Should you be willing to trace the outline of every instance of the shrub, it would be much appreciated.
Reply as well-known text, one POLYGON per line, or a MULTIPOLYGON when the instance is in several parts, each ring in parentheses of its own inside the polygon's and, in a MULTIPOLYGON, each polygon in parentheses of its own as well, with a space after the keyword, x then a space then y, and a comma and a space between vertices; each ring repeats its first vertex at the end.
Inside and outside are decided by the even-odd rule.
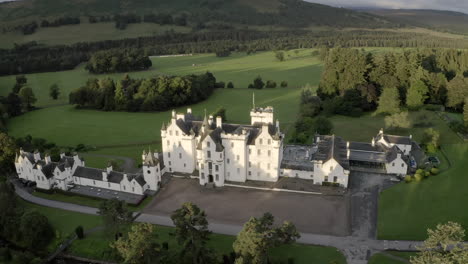
POLYGON ((437 175, 439 173, 439 169, 437 168, 432 168, 430 171, 431 174, 433 175, 437 175))
POLYGON ((424 174, 424 170, 422 169, 418 169, 416 172, 416 174, 420 174, 420 175, 424 174))
POLYGON ((286 88, 288 85, 288 83, 286 81, 282 81, 280 85, 282 88, 286 88))
POLYGON ((227 87, 228 88, 234 88, 234 86, 233 82, 229 81, 231 82, 228 82, 227 87))
POLYGON ((76 226, 75 232, 78 238, 79 239, 83 239, 84 237, 84 230, 82 226, 78 226, 77 228, 76 226))
POLYGON ((422 181, 424 177, 423 178, 422 174, 415 174, 414 177, 417 182, 418 182, 422 181))
POLYGON ((225 88, 225 82, 219 81, 221 82, 216 82, 215 84, 215 88, 225 88))
POLYGON ((404 180, 406 183, 410 183, 412 180, 412 176, 410 175, 406 175, 404 179, 404 180))
POLYGON ((266 82, 266 86, 264 87, 269 88, 276 88, 277 85, 275 81, 269 80, 266 82))
POLYGON ((428 171, 425 171, 424 174, 425 179, 426 178, 430 176, 432 174, 428 171))

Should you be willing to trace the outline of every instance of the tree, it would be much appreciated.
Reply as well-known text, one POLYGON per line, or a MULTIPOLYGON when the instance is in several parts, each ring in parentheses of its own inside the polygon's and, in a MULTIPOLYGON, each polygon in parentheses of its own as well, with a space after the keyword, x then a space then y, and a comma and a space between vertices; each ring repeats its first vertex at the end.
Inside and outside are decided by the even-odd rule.
POLYGON ((411 124, 408 118, 408 112, 399 112, 401 113, 396 113, 385 117, 385 124, 387 128, 410 128, 411 126, 411 124))
POLYGON ((30 211, 25 213, 21 216, 20 227, 19 228, 23 243, 30 249, 34 250, 39 249, 46 246, 54 236, 54 232, 52 227, 49 222, 47 217, 43 215, 36 211, 30 211))
POLYGON ((189 259, 191 264, 196 264, 211 263, 214 257, 212 252, 206 245, 209 239, 211 233, 208 229, 208 223, 205 212, 192 203, 188 202, 183 204, 181 208, 176 210, 171 216, 175 226, 175 235, 179 245, 182 247, 181 256, 184 259, 189 259))
POLYGON ((281 62, 283 62, 285 59, 284 52, 282 51, 275 51, 275 58, 281 62))
POLYGON ((229 81, 227 85, 227 88, 234 88, 234 85, 232 81, 229 81))
POLYGON ((468 249, 463 243, 465 235, 465 231, 459 223, 449 222, 445 224, 438 224, 435 230, 428 229, 428 237, 423 244, 418 250, 420 250, 416 257, 411 257, 410 262, 413 264, 459 264, 465 263, 468 258, 468 249))
POLYGON ((123 259, 123 263, 134 264, 147 264, 160 263, 161 257, 161 250, 160 246, 156 241, 157 236, 154 230, 154 225, 147 223, 137 223, 132 226, 130 231, 126 237, 120 237, 116 242, 111 243, 111 247, 116 249, 117 251, 123 259))
POLYGON ((0 132, 0 173, 6 173, 14 170, 13 163, 14 165, 14 160, 17 149, 17 147, 13 139, 9 137, 6 133, 0 132))
POLYGON ((400 110, 400 101, 398 91, 396 87, 391 87, 387 88, 384 88, 382 93, 378 101, 378 107, 376 113, 391 114, 398 113, 400 110))
POLYGON ((426 146, 426 151, 430 152, 431 153, 435 153, 438 147, 439 147, 440 133, 432 128, 429 128, 425 130, 422 138, 421 143, 422 144, 426 146))
POLYGON ((59 95, 60 95, 60 90, 57 84, 53 84, 49 89, 49 94, 52 99, 57 100, 59 95))
POLYGON ((263 89, 265 85, 265 83, 263 82, 261 77, 259 76, 258 76, 254 79, 253 84, 253 88, 258 89, 263 89))
POLYGON ((276 88, 277 85, 275 81, 269 80, 268 80, 265 87, 268 88, 276 88))
POLYGON ((99 208, 98 214, 102 216, 106 227, 107 231, 114 235, 116 235, 121 228, 125 225, 133 221, 132 212, 126 207, 125 202, 114 198, 115 199, 106 200, 100 203, 99 208))
POLYGON ((280 86, 283 88, 285 88, 289 85, 288 84, 286 81, 282 81, 280 86))
POLYGON ((447 89, 447 106, 456 109, 460 109, 461 105, 466 97, 468 97, 468 83, 467 79, 460 75, 457 75, 455 78, 448 82, 447 89))
POLYGON ((33 92, 32 88, 26 86, 21 88, 18 94, 20 98, 22 103, 22 107, 24 111, 29 111, 31 108, 32 110, 33 105, 37 100, 33 92))
POLYGON ((23 75, 18 75, 20 76, 16 76, 16 82, 13 88, 13 93, 18 94, 20 90, 27 82, 27 78, 23 75))
POLYGON ((429 97, 427 95, 429 91, 428 88, 424 82, 420 80, 417 80, 413 81, 409 89, 407 90, 406 103, 409 108, 415 109, 420 107, 424 104, 425 100, 429 97))
POLYGON ((83 239, 84 237, 84 230, 82 226, 79 226, 75 228, 75 234, 76 234, 78 239, 83 239))
POLYGON ((327 118, 322 116, 319 116, 314 120, 313 125, 314 132, 315 132, 321 135, 330 135, 333 129, 333 123, 327 118))
POLYGON ((252 217, 248 222, 244 224, 243 228, 239 234, 238 234, 233 246, 235 252, 238 256, 235 263, 238 264, 263 264, 268 262, 268 250, 284 244, 290 244, 300 237, 294 225, 289 222, 285 222, 279 227, 273 227, 274 221, 274 217, 269 213, 265 213, 262 217, 256 218, 252 217))
POLYGON ((464 108, 463 112, 464 122, 465 126, 468 127, 468 98, 466 98, 464 104, 464 108))
POLYGON ((2 212, 0 215, 0 236, 10 241, 17 237, 18 225, 20 221, 20 210, 18 210, 18 205, 15 193, 14 192, 14 186, 5 181, 0 181, 0 211, 2 212))

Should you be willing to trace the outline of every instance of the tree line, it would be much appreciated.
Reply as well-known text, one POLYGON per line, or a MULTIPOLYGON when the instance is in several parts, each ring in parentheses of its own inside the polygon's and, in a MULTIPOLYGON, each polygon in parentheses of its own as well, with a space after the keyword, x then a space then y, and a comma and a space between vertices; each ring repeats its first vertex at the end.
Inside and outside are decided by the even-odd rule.
POLYGON ((79 107, 97 109, 107 111, 161 111, 180 106, 199 102, 209 97, 212 93, 216 86, 216 79, 211 73, 207 73, 198 75, 176 76, 161 76, 145 79, 133 79, 128 75, 116 83, 111 78, 97 79, 89 79, 85 85, 71 92, 69 96, 69 102, 79 107))
POLYGON ((86 65, 85 69, 92 73, 98 74, 103 73, 125 72, 134 71, 145 70, 151 67, 152 63, 148 56, 140 49, 114 49, 110 50, 106 50, 97 52, 93 54, 86 65))
POLYGON ((460 39, 450 39, 419 34, 378 31, 373 32, 367 31, 333 31, 312 33, 300 30, 280 31, 272 31, 240 30, 235 29, 219 31, 205 31, 185 33, 176 33, 168 30, 164 35, 94 42, 82 42, 70 45, 48 46, 40 46, 34 42, 17 45, 11 50, 0 49, 0 75, 4 75, 39 72, 58 71, 72 69, 78 64, 89 60, 92 54, 100 50, 133 48, 143 50, 148 56, 157 55, 191 53, 211 53, 218 52, 221 56, 233 51, 251 53, 256 51, 285 50, 301 48, 334 47, 407 47, 413 48, 418 47, 438 48, 442 47, 451 48, 468 48, 468 40, 460 39))

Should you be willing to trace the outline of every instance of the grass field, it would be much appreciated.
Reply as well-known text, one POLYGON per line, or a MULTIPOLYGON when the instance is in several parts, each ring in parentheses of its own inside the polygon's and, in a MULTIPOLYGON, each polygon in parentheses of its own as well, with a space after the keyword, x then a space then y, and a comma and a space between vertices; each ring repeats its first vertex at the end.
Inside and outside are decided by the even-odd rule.
POLYGON ((378 212, 378 239, 387 239, 424 240, 427 236, 427 228, 434 228, 437 224, 452 221, 461 223, 466 230, 468 227, 468 211, 464 209, 464 205, 468 202, 468 192, 466 192, 466 186, 468 186, 468 164, 467 160, 468 154, 468 144, 455 144, 451 145, 443 145, 442 147, 453 167, 437 175, 418 183, 414 182, 409 184, 401 183, 381 193, 378 212))
POLYGON ((87 18, 82 18, 82 23, 78 25, 69 25, 58 27, 39 28, 34 34, 28 35, 24 35, 20 32, 12 32, 0 34, 0 48, 13 48, 15 43, 19 44, 28 42, 35 41, 39 44, 47 45, 72 44, 79 42, 90 42, 131 38, 159 35, 163 34, 169 30, 182 33, 189 32, 192 28, 170 25, 160 25, 152 23, 129 24, 126 30, 120 30, 115 27, 115 23, 111 22, 91 24, 87 22, 87 18))
MULTIPOLYGON (((375 116, 371 114, 367 114, 363 116, 355 118, 343 116, 334 116, 330 118, 334 126, 333 132, 347 140, 353 141, 368 142, 376 135, 381 128, 385 128, 385 124, 384 117, 379 115, 375 116)), ((418 141, 422 138, 424 131, 429 127, 415 127, 414 124, 421 120, 423 116, 432 123, 430 126, 441 133, 440 142, 442 144, 450 144, 461 143, 462 141, 448 126, 443 120, 439 118, 435 112, 422 110, 415 112, 409 112, 409 120, 414 126, 408 129, 388 130, 388 133, 407 136, 412 135, 415 140, 418 141)))
MULTIPOLYGON (((259 75, 265 80, 275 80, 278 84, 283 80, 288 82, 290 88, 296 88, 301 87, 308 83, 312 85, 318 85, 322 68, 318 58, 311 55, 312 49, 302 49, 297 55, 291 50, 283 63, 276 60, 273 52, 261 52, 251 55, 236 53, 226 58, 219 58, 212 54, 205 54, 183 57, 152 58, 153 67, 146 71, 128 73, 134 78, 146 78, 162 74, 173 75, 183 75, 211 71, 219 81, 233 81, 236 88, 245 88, 259 75)), ((97 75, 89 74, 84 68, 84 63, 73 70, 57 72, 27 74, 28 83, 33 89, 38 100, 36 106, 41 107, 68 103, 68 94, 74 89, 84 85, 89 78, 103 78, 107 76, 117 80, 123 79, 123 73, 97 75), (61 90, 61 94, 57 100, 52 100, 49 96, 49 87, 56 82, 61 90)), ((0 95, 7 95, 15 84, 15 76, 1 76, 0 81, 0 95)))
POLYGON ((385 252, 387 253, 404 259, 408 261, 406 261, 398 260, 384 254, 380 253, 375 254, 369 259, 368 264, 403 264, 407 263, 410 259, 410 257, 415 255, 417 253, 411 252, 405 252, 389 251, 385 252))

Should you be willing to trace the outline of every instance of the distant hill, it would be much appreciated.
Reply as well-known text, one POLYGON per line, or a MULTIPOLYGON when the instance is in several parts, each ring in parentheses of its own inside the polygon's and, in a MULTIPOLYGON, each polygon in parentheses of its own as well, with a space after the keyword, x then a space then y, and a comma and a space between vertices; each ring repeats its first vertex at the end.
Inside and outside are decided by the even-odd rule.
POLYGON ((414 26, 424 27, 440 31, 462 34, 468 35, 468 14, 457 12, 433 10, 407 10, 403 9, 395 10, 391 9, 373 10, 366 9, 366 12, 387 18, 395 23, 404 24, 414 26))
POLYGON ((144 15, 151 12, 155 13, 166 12, 174 15, 184 13, 188 15, 190 23, 211 22, 250 25, 280 25, 290 27, 304 27, 312 25, 338 27, 390 27, 394 24, 381 17, 372 14, 341 8, 337 8, 319 4, 310 3, 299 0, 23 0, 21 1, 9 2, 0 4, 0 21, 10 21, 21 22, 61 16, 111 15, 129 13, 144 15))

